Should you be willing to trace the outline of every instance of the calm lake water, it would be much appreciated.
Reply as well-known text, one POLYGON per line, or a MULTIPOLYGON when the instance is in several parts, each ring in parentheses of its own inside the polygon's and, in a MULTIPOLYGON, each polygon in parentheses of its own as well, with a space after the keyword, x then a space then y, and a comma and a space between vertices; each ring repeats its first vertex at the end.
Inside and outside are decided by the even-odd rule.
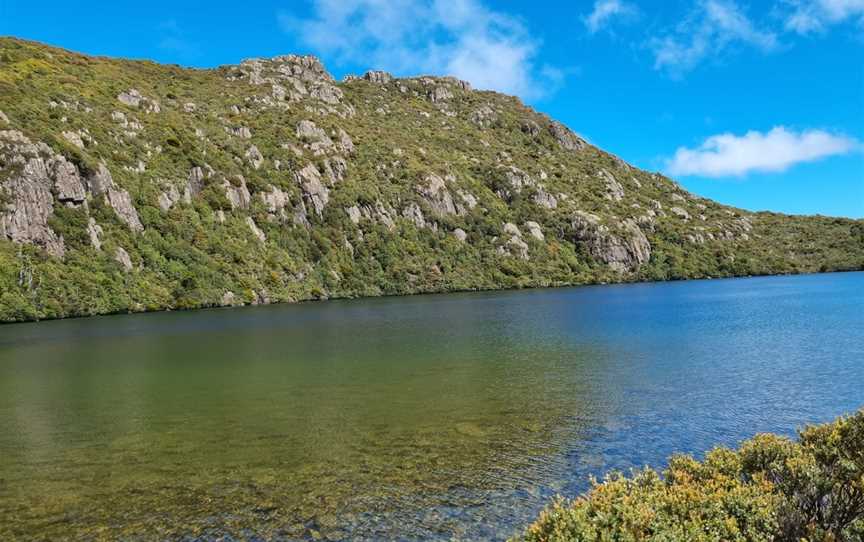
POLYGON ((103 317, 0 327, 0 539, 55 538, 162 539, 503 539, 520 530, 554 494, 574 495, 586 488, 589 475, 647 465, 662 467, 668 454, 680 451, 700 454, 716 444, 732 445, 762 430, 792 435, 802 423, 826 421, 864 405, 864 273, 838 274, 356 300, 224 310, 103 317))

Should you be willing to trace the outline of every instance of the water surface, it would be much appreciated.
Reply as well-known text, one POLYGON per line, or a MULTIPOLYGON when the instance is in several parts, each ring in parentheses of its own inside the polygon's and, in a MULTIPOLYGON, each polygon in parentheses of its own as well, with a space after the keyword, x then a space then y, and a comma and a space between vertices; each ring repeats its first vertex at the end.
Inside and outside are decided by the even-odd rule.
POLYGON ((589 475, 650 464, 659 468, 673 451, 700 454, 716 444, 732 445, 760 430, 791 434, 804 423, 826 421, 864 405, 864 273, 837 274, 356 300, 224 310, 103 317, 0 327, 0 539, 106 538, 277 539, 503 539, 517 531, 555 494, 574 495, 586 488, 589 475))

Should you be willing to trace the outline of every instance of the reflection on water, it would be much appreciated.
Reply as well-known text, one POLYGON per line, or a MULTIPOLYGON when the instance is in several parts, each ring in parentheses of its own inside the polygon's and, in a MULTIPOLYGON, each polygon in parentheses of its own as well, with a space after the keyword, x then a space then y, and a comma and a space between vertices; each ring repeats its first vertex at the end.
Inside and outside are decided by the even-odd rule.
POLYGON ((717 443, 733 444, 757 431, 793 432, 801 423, 826 420, 864 404, 864 288, 864 273, 380 299, 227 310, 108 317, 0 327, 0 538, 119 537, 265 538, 269 539, 504 538, 524 524, 556 493, 573 494, 585 488, 589 473, 662 462, 671 451, 702 452, 717 443))

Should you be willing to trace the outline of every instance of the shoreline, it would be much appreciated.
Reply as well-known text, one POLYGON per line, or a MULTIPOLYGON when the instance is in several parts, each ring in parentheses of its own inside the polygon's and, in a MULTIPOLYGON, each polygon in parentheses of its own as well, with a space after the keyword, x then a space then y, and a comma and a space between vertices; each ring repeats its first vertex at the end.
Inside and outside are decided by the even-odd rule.
POLYGON ((460 289, 448 289, 403 293, 372 295, 340 296, 302 299, 294 301, 281 301, 259 304, 245 304, 221 306, 217 305, 188 308, 167 308, 151 310, 132 310, 67 316, 63 317, 10 321, 0 321, 0 327, 25 324, 115 316, 165 313, 170 312, 193 312, 215 310, 240 309, 267 306, 312 304, 330 301, 347 301, 365 299, 375 299, 424 296, 433 296, 464 293, 499 292, 514 292, 532 290, 579 288, 598 286, 610 286, 637 285, 708 281, 779 277, 806 276, 864 272, 864 268, 857 269, 791 273, 770 273, 755 275, 739 275, 715 277, 681 278, 662 280, 624 280, 617 282, 593 282, 538 286, 460 289))

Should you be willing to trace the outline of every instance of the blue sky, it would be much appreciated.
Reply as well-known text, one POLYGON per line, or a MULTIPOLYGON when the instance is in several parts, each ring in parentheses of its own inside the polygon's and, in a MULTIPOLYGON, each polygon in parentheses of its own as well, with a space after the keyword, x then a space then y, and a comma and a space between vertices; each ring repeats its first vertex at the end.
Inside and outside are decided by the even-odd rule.
POLYGON ((696 193, 748 209, 864 218, 864 0, 664 0, 613 0, 554 2, 471 0, 248 0, 242 3, 154 1, 146 3, 0 0, 0 34, 32 39, 86 53, 139 58, 199 67, 238 63, 243 58, 297 52, 319 55, 336 77, 382 68, 400 75, 453 74, 482 87, 519 95, 538 109, 561 120, 594 143, 640 167, 665 172, 696 193))

